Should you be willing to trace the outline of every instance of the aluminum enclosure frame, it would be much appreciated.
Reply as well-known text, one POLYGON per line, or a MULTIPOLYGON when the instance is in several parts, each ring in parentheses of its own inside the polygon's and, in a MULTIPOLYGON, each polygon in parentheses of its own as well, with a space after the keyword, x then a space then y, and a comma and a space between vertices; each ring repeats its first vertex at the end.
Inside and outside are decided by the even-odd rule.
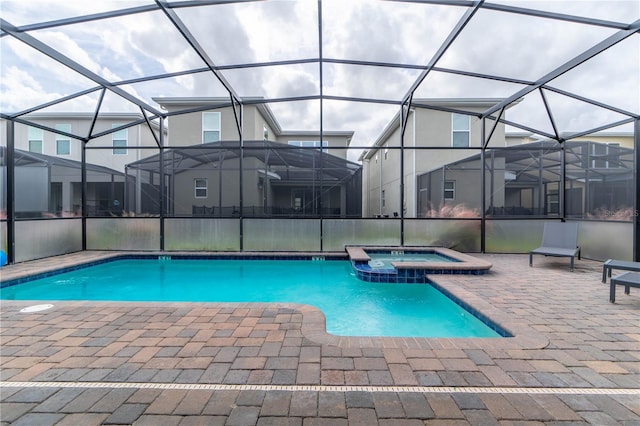
MULTIPOLYGON (((484 153, 499 123, 539 134, 562 143, 566 140, 617 127, 623 124, 633 123, 636 163, 634 167, 636 194, 633 204, 636 212, 640 211, 640 183, 637 169, 640 162, 640 114, 557 88, 552 85, 553 80, 630 37, 640 37, 640 19, 628 24, 605 20, 494 3, 483 0, 468 1, 464 0, 443 1, 431 0, 391 0, 398 3, 413 3, 464 8, 465 12, 434 54, 426 64, 406 64, 325 57, 323 50, 323 1, 317 0, 317 32, 318 36, 317 57, 288 60, 217 65, 177 13, 177 9, 248 2, 247 1, 213 0, 172 2, 165 0, 156 0, 154 4, 19 26, 14 25, 4 19, 0 19, 0 37, 11 37, 38 51, 93 82, 95 86, 18 112, 0 111, 0 116, 8 122, 6 137, 9 150, 7 169, 8 182, 14 182, 13 149, 16 123, 32 126, 82 141, 83 249, 86 249, 86 144, 93 139, 139 124, 148 126, 162 155, 165 149, 163 130, 168 116, 209 109, 211 106, 175 112, 170 114, 123 90, 121 86, 192 74, 209 73, 219 81, 228 93, 235 117, 241 154, 244 148, 243 107, 248 105, 317 100, 319 104, 319 133, 322 141, 324 129, 324 101, 346 101, 398 106, 401 118, 400 175, 400 198, 402 207, 405 195, 404 168, 404 139, 411 108, 416 107, 476 116, 481 119, 483 141, 479 149, 483 158, 482 188, 484 193, 484 153), (446 68, 437 66, 439 61, 480 10, 488 10, 606 28, 616 31, 612 35, 558 66, 534 81, 446 68), (162 13, 206 66, 177 72, 159 74, 119 81, 110 81, 90 70, 68 56, 32 36, 31 32, 82 23, 96 23, 108 19, 156 11, 162 13), (519 84, 524 86, 480 114, 458 109, 413 102, 416 90, 431 71, 519 84), (420 70, 420 74, 400 100, 330 95, 325 94, 323 69, 325 64, 334 64, 420 70), (259 99, 243 99, 225 77, 222 71, 304 64, 318 64, 318 95, 259 99), (101 92, 88 136, 67 133, 30 121, 23 116, 97 91, 101 92), (546 98, 545 91, 553 92, 627 117, 570 135, 561 135, 546 98), (93 133, 106 91, 115 93, 138 107, 144 118, 108 131, 93 133), (538 89, 554 133, 505 119, 503 115, 506 108, 538 89), (156 136, 151 120, 159 120, 161 132, 156 136)), ((15 194, 13 185, 7 184, 7 213, 8 261, 13 264, 15 258, 15 194)), ((640 260, 640 219, 636 213, 633 220, 634 232, 634 260, 640 260)), ((484 252, 486 212, 482 209, 481 246, 484 252)), ((164 213, 161 207, 161 248, 164 249, 164 213)), ((401 237, 404 241, 404 212, 401 207, 401 237)), ((164 190, 160 190, 161 205, 164 205, 164 190)), ((350 148, 371 149, 370 145, 350 148)), ((243 198, 241 194, 239 207, 242 212, 243 198)), ((562 149, 563 174, 564 176, 564 149, 562 149)), ((242 195, 242 178, 239 189, 242 195)), ((484 206, 485 193, 481 199, 484 206)))

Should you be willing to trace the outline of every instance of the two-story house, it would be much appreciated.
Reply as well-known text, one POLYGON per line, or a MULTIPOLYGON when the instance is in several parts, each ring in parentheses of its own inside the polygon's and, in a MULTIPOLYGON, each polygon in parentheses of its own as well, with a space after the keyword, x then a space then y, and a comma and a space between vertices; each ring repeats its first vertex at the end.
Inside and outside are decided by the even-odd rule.
MULTIPOLYGON (((167 213, 172 216, 207 216, 226 217, 239 215, 248 216, 361 216, 361 168, 359 164, 347 160, 347 151, 353 131, 299 131, 283 130, 268 106, 253 98, 245 98, 241 113, 237 105, 235 110, 228 98, 153 98, 168 114, 169 143, 165 152, 163 167, 168 178, 166 183, 167 213), (241 117, 242 139, 238 132, 241 117)), ((159 157, 152 157, 130 164, 129 171, 158 169, 159 157)))
MULTIPOLYGON (((15 195, 15 208, 17 217, 39 217, 43 215, 62 215, 71 216, 80 214, 82 203, 82 152, 84 146, 86 157, 86 202, 87 214, 91 216, 105 216, 122 214, 125 208, 135 211, 149 210, 150 194, 143 186, 149 187, 151 182, 146 182, 144 176, 130 176, 128 183, 125 178, 126 165, 152 153, 158 147, 156 140, 158 129, 157 124, 151 123, 155 136, 145 122, 124 129, 129 124, 142 120, 142 115, 134 113, 102 113, 94 120, 94 113, 66 112, 34 113, 21 117, 34 125, 17 123, 14 127, 14 141, 16 164, 14 174, 16 186, 15 195), (86 146, 83 139, 91 137, 86 146)), ((7 121, 1 119, 3 147, 5 143, 7 121)))
MULTIPOLYGON (((475 154, 482 145, 482 133, 481 120, 474 115, 451 112, 456 110, 479 114, 500 101, 500 99, 413 99, 416 105, 427 104, 435 109, 429 109, 416 106, 408 111, 404 140, 401 144, 401 118, 398 112, 374 143, 372 148, 364 152, 359 159, 363 165, 363 217, 399 217, 402 209, 406 218, 431 216, 430 210, 438 208, 453 197, 464 200, 471 210, 480 206, 480 187, 457 184, 458 180, 463 179, 464 171, 452 171, 446 176, 441 174, 438 182, 426 182, 421 177, 426 173, 475 154), (401 206, 400 185, 402 172, 404 175, 404 198, 401 206)), ((491 143, 505 145, 505 125, 499 122, 491 137, 491 143)), ((473 180, 477 181, 477 172, 479 168, 475 167, 473 180)))

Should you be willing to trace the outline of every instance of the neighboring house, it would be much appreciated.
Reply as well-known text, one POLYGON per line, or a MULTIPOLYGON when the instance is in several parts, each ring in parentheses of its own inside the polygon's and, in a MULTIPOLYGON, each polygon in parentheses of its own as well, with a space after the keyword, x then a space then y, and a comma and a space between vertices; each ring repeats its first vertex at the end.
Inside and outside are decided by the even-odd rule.
MULTIPOLYGON (((430 214, 425 210, 432 208, 439 208, 443 201, 449 199, 455 193, 461 194, 466 191, 471 191, 478 196, 478 186, 473 188, 457 185, 454 178, 445 178, 440 187, 441 199, 436 199, 435 194, 427 193, 424 183, 420 181, 420 176, 445 164, 451 163, 476 154, 477 150, 470 151, 463 148, 477 148, 481 146, 482 134, 481 121, 474 116, 449 112, 451 109, 479 113, 498 103, 502 99, 413 99, 415 105, 430 105, 437 109, 414 107, 410 110, 407 120, 404 142, 404 205, 401 206, 400 190, 401 160, 400 140, 401 134, 400 116, 399 112, 387 126, 371 148, 360 156, 363 166, 363 217, 399 217, 402 209, 406 218, 423 217, 430 214)), ((491 140, 491 145, 505 146, 505 124, 499 123, 496 127, 491 140)), ((489 134, 490 128, 485 131, 489 134)))
MULTIPOLYGON (((17 218, 62 217, 80 216, 81 212, 82 200, 81 180, 82 166, 81 162, 65 158, 35 153, 16 149, 14 153, 15 166, 14 173, 16 185, 15 198, 15 209, 17 218)), ((88 210, 91 201, 97 201, 97 197, 104 193, 122 193, 114 189, 124 185, 124 174, 115 170, 93 164, 86 164, 88 210)), ((5 169, 7 148, 0 145, 0 163, 5 169)), ((113 213, 120 213, 123 209, 117 208, 109 211, 113 213)), ((101 211, 104 215, 110 210, 106 206, 101 211)), ((0 177, 4 178, 6 174, 3 170, 0 177)), ((6 206, 2 205, 1 210, 5 210, 6 206)), ((93 212, 99 213, 94 207, 93 212)), ((6 200, 2 196, 2 203, 6 200)))
MULTIPOLYGON (((353 132, 324 131, 320 142, 320 132, 298 131, 286 131, 281 128, 267 105, 258 103, 252 105, 250 97, 242 100, 250 102, 242 107, 242 152, 236 118, 241 115, 231 107, 227 98, 153 98, 169 114, 168 123, 170 143, 164 157, 164 166, 166 175, 167 213, 172 216, 211 216, 224 217, 240 215, 247 216, 292 216, 361 217, 361 168, 359 164, 347 160, 347 151, 353 132), (185 114, 171 114, 183 110, 195 110, 185 114), (240 201, 242 192, 242 209, 240 213, 240 201)), ((129 172, 158 170, 160 156, 155 156, 128 165, 129 172)))
MULTIPOLYGON (((34 113, 20 117, 31 122, 33 126, 17 123, 14 128, 16 200, 16 216, 21 217, 35 217, 45 215, 80 215, 82 200, 82 140, 72 137, 87 138, 90 133, 98 136, 86 144, 87 177, 86 193, 87 215, 92 216, 122 215, 126 205, 130 211, 150 210, 149 202, 155 204, 155 211, 159 213, 159 207, 149 192, 143 189, 149 185, 142 176, 132 176, 125 183, 125 170, 128 163, 134 162, 157 151, 137 148, 158 148, 156 140, 148 125, 144 123, 109 133, 104 133, 144 118, 138 113, 101 113, 95 121, 93 113, 34 113)), ((6 146, 6 120, 2 120, 2 145, 6 146)), ((157 137, 158 127, 152 123, 152 127, 157 137)))
MULTIPOLYGON (((408 115, 404 141, 404 163, 401 169, 400 138, 400 115, 396 115, 370 149, 360 156, 363 166, 363 217, 399 217, 403 208, 405 218, 426 217, 480 217, 482 212, 481 185, 482 170, 479 151, 482 138, 481 121, 474 116, 457 114, 450 110, 481 112, 498 103, 501 99, 413 99, 413 105, 431 105, 435 110, 414 106, 408 115), (404 170, 404 206, 400 205, 400 170, 404 170)), ((505 133, 505 125, 497 124, 485 154, 485 213, 490 216, 562 215, 560 195, 561 160, 560 145, 554 140, 539 140, 533 134, 524 132, 505 133)), ((566 215, 572 217, 627 218, 633 197, 633 133, 602 132, 564 142, 567 186, 563 192, 566 215)), ((560 137, 570 137, 569 132, 560 137)))
MULTIPOLYGON (((634 191, 634 179, 633 175, 634 151, 628 147, 629 137, 626 141, 624 135, 616 134, 615 136, 597 135, 593 137, 601 142, 573 140, 564 142, 566 179, 565 202, 566 217, 631 220, 634 191), (617 141, 607 143, 607 139, 617 141)), ((544 140, 505 148, 487 150, 485 156, 487 167, 486 181, 487 189, 486 216, 518 216, 529 215, 562 216, 560 200, 561 160, 560 146, 555 140, 544 140)), ((479 188, 480 154, 447 164, 419 176, 424 191, 432 196, 424 201, 426 205, 437 204, 442 202, 466 206, 480 213, 481 201, 476 193, 459 191, 451 195, 450 200, 442 198, 442 176, 455 181, 456 188, 479 188), (468 170, 476 171, 469 175, 468 170)))

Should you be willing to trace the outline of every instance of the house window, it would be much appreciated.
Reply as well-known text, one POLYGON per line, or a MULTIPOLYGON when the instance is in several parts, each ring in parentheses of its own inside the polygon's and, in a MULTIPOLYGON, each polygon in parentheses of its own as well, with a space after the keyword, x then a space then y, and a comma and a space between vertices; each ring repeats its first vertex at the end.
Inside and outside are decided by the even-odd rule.
POLYGON ((381 193, 381 207, 383 207, 384 208, 386 203, 385 194, 385 190, 382 190, 381 193))
POLYGON ((454 200, 455 198, 455 181, 445 181, 444 184, 444 199, 447 200, 454 200))
POLYGON ((208 143, 217 142, 221 140, 220 124, 221 116, 221 112, 203 112, 202 129, 203 132, 202 143, 208 143))
POLYGON ((266 125, 263 125, 263 140, 269 140, 269 131, 266 125))
POLYGON ((208 183, 207 179, 197 178, 198 179, 194 179, 194 186, 195 198, 207 198, 208 188, 208 183))
POLYGON ((387 160, 388 158, 389 148, 387 147, 385 147, 384 152, 384 159, 387 160))
POLYGON ((288 144, 292 146, 316 148, 320 148, 324 152, 328 152, 328 141, 322 141, 322 145, 319 141, 288 141, 288 144))
POLYGON ((28 127, 28 139, 29 151, 36 153, 43 153, 43 131, 40 129, 32 127, 28 127))
MULTIPOLYGON (((67 136, 56 134, 56 155, 70 155, 70 140, 67 136)), ((55 129, 68 133, 72 132, 71 131, 71 124, 56 124, 55 129)))
POLYGON ((452 147, 470 147, 470 117, 466 115, 452 113, 452 147))
MULTIPOLYGON (((113 155, 126 155, 127 151, 128 129, 123 129, 112 133, 112 140, 113 152, 112 150, 113 155)), ((113 124, 111 128, 116 128, 121 126, 121 124, 113 124)))
POLYGON ((620 148, 619 144, 613 143, 593 143, 591 146, 591 168, 616 168, 620 167, 620 148))
POLYGON ((547 213, 552 214, 558 214, 559 212, 559 194, 558 190, 549 190, 548 194, 547 195, 547 209, 548 209, 547 213))

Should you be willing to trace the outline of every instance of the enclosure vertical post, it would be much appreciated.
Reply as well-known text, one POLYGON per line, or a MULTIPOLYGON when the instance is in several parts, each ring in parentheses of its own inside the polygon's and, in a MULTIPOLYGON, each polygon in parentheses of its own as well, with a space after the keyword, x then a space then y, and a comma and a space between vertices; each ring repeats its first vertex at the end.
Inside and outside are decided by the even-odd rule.
MULTIPOLYGON (((401 105, 400 118, 401 122, 400 151, 400 207, 399 205, 400 213, 400 245, 403 246, 405 241, 404 234, 404 216, 405 194, 405 184, 404 161, 405 157, 404 152, 405 145, 404 140, 406 132, 406 128, 412 100, 412 94, 408 99, 406 109, 404 101, 401 105)), ((417 155, 415 148, 413 151, 413 156, 417 155)), ((415 147, 415 140, 414 145, 415 147)))
MULTIPOLYGON (((239 243, 240 251, 243 251, 244 247, 243 234, 243 226, 244 216, 243 207, 244 209, 243 194, 244 160, 243 115, 243 104, 236 98, 232 97, 233 102, 238 102, 239 106, 239 142, 240 146, 239 167, 240 168, 239 175, 239 210, 240 208, 239 217, 239 243)), ((233 107, 235 111, 235 103, 233 107)))
POLYGON ((164 252, 165 246, 165 189, 164 144, 164 118, 160 116, 159 123, 159 146, 160 150, 159 165, 159 172, 160 180, 159 184, 160 188, 159 200, 160 208, 159 216, 160 220, 160 250, 164 252))
POLYGON ((481 206, 480 249, 480 253, 485 253, 486 249, 486 199, 485 195, 486 191, 485 172, 486 172, 485 155, 485 148, 488 143, 485 139, 486 137, 486 118, 482 118, 481 123, 481 130, 482 140, 480 156, 481 166, 480 170, 481 172, 481 177, 480 181, 481 189, 480 193, 481 199, 481 206))
POLYGON ((546 207, 545 200, 545 196, 547 191, 547 187, 544 183, 543 176, 543 170, 544 148, 542 147, 539 148, 538 165, 538 189, 539 187, 538 196, 538 207, 541 212, 546 216, 548 212, 546 207))
POLYGON ((640 226, 639 222, 640 216, 639 217, 640 207, 640 175, 637 168, 640 166, 640 119, 636 119, 634 125, 634 165, 633 169, 635 189, 634 194, 634 208, 632 216, 633 224, 633 261, 640 261, 640 226))
MULTIPOLYGON (((323 185, 322 175, 323 171, 322 167, 323 147, 323 54, 322 9, 322 1, 318 0, 317 4, 318 26, 318 50, 319 82, 319 92, 320 96, 319 98, 320 108, 319 123, 320 127, 319 131, 320 137, 320 162, 321 160, 320 168, 321 176, 320 187, 320 200, 322 203, 323 193, 323 185)), ((323 251, 323 223, 324 219, 321 208, 320 213, 320 251, 323 251)), ((312 174, 315 175, 315 169, 312 174)))
POLYGON ((566 157, 565 144, 563 140, 561 143, 561 148, 560 152, 561 156, 561 166, 559 184, 558 192, 559 200, 559 214, 561 215, 562 221, 565 221, 567 212, 565 202, 566 175, 566 157))
POLYGON ((8 120, 6 131, 7 141, 7 155, 6 159, 7 163, 7 181, 6 183, 7 191, 7 261, 10 265, 15 262, 15 158, 14 154, 15 140, 15 120, 8 120))
POLYGON ((82 217, 81 221, 82 233, 81 231, 82 239, 82 250, 85 251, 87 250, 87 197, 86 184, 87 180, 86 157, 86 141, 81 144, 81 213, 82 217))

